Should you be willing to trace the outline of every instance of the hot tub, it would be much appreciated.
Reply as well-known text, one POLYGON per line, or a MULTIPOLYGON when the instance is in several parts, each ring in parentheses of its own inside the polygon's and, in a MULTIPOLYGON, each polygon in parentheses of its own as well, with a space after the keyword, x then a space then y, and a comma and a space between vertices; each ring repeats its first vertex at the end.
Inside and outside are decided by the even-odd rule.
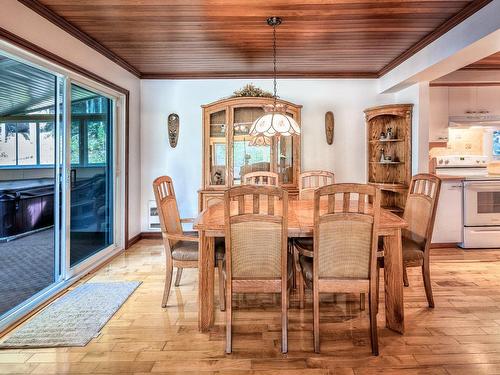
POLYGON ((49 178, 37 179, 6 181, 0 181, 0 216, 2 225, 0 225, 0 241, 4 241, 10 238, 22 235, 38 229, 49 227, 54 225, 54 180, 49 178))

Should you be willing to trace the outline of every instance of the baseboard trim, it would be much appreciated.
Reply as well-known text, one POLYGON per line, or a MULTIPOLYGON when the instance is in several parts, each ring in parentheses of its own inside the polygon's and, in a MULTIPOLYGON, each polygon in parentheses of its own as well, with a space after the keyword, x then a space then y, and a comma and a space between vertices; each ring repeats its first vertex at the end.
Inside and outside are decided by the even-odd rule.
POLYGON ((161 232, 141 232, 140 235, 140 239, 161 239, 162 237, 161 232))
POLYGON ((430 249, 431 248, 454 248, 458 247, 458 243, 431 243, 430 249))
MULTIPOLYGON (((140 240, 144 239, 153 240, 157 240, 162 238, 162 236, 161 232, 141 232, 140 234, 134 237, 134 238, 130 241, 135 240, 136 237, 140 237, 134 243, 140 240)), ((198 232, 196 231, 185 231, 184 233, 194 234, 198 232)))
POLYGON ((138 233, 138 234, 128 240, 127 249, 136 243, 141 240, 142 236, 142 233, 138 233))

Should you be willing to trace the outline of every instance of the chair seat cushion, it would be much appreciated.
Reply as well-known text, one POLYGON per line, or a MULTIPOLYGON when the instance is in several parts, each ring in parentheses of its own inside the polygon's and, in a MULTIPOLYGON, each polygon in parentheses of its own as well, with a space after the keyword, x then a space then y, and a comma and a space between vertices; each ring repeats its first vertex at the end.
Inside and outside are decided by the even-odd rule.
POLYGON ((198 242, 188 241, 178 241, 174 246, 172 250, 172 259, 180 261, 198 261, 198 242))
MULTIPOLYGON (((190 241, 178 241, 175 245, 172 251, 172 259, 180 261, 198 261, 198 242, 190 241)), ((216 260, 220 260, 224 259, 225 253, 225 245, 224 238, 215 238, 215 254, 216 260)))
POLYGON ((287 259, 287 273, 288 279, 291 279, 293 276, 293 255, 289 253, 288 252, 287 259))
POLYGON ((299 261, 304 281, 309 288, 312 284, 313 276, 313 258, 308 257, 304 256, 299 256, 299 261))
POLYGON ((403 259, 404 263, 419 263, 423 261, 424 257, 424 251, 420 245, 414 241, 403 237, 402 243, 403 253, 403 259))

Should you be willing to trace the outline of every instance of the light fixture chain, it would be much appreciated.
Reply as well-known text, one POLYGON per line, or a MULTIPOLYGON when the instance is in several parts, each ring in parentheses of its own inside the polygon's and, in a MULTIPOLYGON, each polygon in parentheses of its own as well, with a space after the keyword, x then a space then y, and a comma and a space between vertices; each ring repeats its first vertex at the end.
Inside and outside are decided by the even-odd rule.
POLYGON ((277 94, 277 54, 276 49, 277 51, 276 42, 276 24, 274 24, 273 27, 273 62, 274 76, 274 80, 273 85, 274 83, 274 103, 276 106, 277 94))

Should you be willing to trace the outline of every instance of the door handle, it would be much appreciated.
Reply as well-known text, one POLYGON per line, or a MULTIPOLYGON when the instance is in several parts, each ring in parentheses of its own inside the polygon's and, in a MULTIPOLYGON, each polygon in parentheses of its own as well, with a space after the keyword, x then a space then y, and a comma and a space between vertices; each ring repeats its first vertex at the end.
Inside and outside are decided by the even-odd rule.
POLYGON ((486 230, 473 230, 470 232, 475 233, 499 233, 500 235, 500 230, 490 230, 484 229, 486 230))

